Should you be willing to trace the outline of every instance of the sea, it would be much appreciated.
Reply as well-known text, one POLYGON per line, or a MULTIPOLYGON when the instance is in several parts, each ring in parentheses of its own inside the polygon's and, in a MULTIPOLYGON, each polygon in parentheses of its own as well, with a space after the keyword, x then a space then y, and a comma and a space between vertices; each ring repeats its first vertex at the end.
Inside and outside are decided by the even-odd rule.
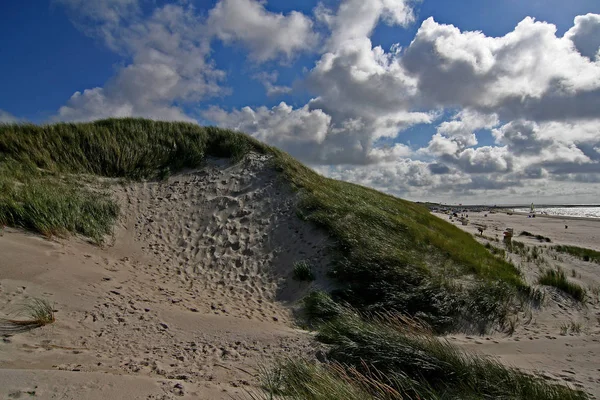
MULTIPOLYGON (((541 215, 564 216, 568 217, 591 218, 600 218, 600 206, 570 206, 566 207, 562 206, 543 206, 537 207, 536 205, 535 210, 536 214, 541 215)), ((525 208, 514 208, 515 213, 516 212, 530 213, 530 207, 525 208)))

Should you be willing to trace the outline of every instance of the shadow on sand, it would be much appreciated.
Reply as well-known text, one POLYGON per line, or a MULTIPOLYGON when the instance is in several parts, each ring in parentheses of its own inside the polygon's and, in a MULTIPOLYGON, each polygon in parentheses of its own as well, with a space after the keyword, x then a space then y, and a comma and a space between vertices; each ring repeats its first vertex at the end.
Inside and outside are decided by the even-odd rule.
POLYGON ((0 336, 12 336, 16 334, 23 333, 39 327, 44 325, 36 321, 25 321, 5 319, 0 318, 0 336))

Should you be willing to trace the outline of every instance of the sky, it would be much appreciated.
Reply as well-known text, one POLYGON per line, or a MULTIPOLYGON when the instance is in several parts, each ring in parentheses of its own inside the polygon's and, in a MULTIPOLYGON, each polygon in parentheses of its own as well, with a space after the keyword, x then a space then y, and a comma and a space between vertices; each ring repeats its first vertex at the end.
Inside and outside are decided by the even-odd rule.
POLYGON ((470 204, 561 203, 576 204, 599 203, 600 185, 600 2, 596 0, 207 0, 30 0, 26 6, 16 0, 0 0, 0 121, 43 124, 61 121, 89 121, 103 118, 131 116, 198 123, 239 130, 286 151, 324 175, 369 186, 411 200, 470 204))

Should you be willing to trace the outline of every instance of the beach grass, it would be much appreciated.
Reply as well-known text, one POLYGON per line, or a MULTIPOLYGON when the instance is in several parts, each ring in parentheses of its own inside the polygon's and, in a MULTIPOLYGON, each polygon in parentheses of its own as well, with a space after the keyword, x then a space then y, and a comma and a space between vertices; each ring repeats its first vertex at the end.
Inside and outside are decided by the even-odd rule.
POLYGON ((600 263, 600 252, 595 250, 575 246, 561 245, 556 245, 558 246, 553 246, 553 250, 571 255, 581 259, 585 261, 592 262, 600 263))
POLYGON ((522 231, 519 235, 519 236, 523 236, 532 237, 536 239, 541 242, 551 243, 551 239, 538 234, 533 234, 527 231, 522 231))
POLYGON ((40 326, 50 324, 55 322, 55 317, 52 304, 48 300, 41 298, 33 298, 22 305, 18 311, 18 315, 25 317, 27 322, 34 323, 40 326))
POLYGON ((69 232, 77 233, 90 238, 97 243, 101 243, 105 235, 110 234, 119 212, 119 207, 105 194, 68 184, 54 177, 30 179, 24 182, 15 181, 3 184, 4 189, 0 195, 0 224, 24 228, 38 232, 46 236, 66 236, 69 232))
POLYGON ((311 266, 309 262, 305 261, 299 261, 294 263, 293 274, 294 279, 300 281, 307 281, 307 282, 315 280, 315 277, 311 266))
POLYGON ((330 345, 327 362, 318 364, 296 359, 285 359, 262 371, 264 393, 253 397, 257 399, 287 398, 294 399, 487 399, 551 399, 562 400, 587 398, 586 393, 546 381, 542 378, 503 365, 494 359, 465 352, 445 340, 433 336, 429 330, 419 322, 389 314, 369 320, 352 313, 348 313, 323 325, 318 333, 320 340, 330 345))
POLYGON ((314 323, 318 324, 336 317, 342 314, 344 307, 338 303, 332 300, 328 293, 321 291, 312 291, 303 299, 304 311, 305 316, 308 322, 314 323))
POLYGON ((575 299, 581 302, 585 300, 586 292, 584 288, 577 284, 569 281, 564 271, 559 268, 554 269, 547 269, 539 278, 538 282, 543 285, 553 286, 570 295, 575 299))
MULTIPOLYGON (((396 309, 427 320, 439 332, 454 328, 459 314, 466 307, 456 307, 456 303, 464 299, 464 290, 451 284, 457 277, 472 276, 471 287, 485 287, 491 282, 502 282, 515 296, 528 290, 515 265, 491 254, 469 234, 433 215, 425 207, 362 186, 330 179, 318 175, 286 154, 273 148, 275 165, 298 190, 302 200, 299 209, 301 217, 322 227, 337 243, 337 259, 329 274, 343 286, 332 293, 335 301, 347 303, 360 310, 374 312, 396 309)), ((500 320, 507 315, 493 314, 500 320)))
POLYGON ((55 322, 55 316, 53 306, 48 300, 41 298, 31 298, 25 303, 19 306, 13 313, 13 318, 0 318, 0 335, 4 335, 9 336, 18 333, 25 332, 29 330, 51 324, 55 322))
POLYGON ((279 360, 273 365, 263 368, 260 372, 260 380, 263 391, 248 394, 245 398, 256 400, 288 399, 295 400, 335 400, 339 399, 352 400, 367 400, 376 398, 365 388, 363 382, 350 373, 342 366, 335 364, 317 364, 304 359, 287 359, 279 360))

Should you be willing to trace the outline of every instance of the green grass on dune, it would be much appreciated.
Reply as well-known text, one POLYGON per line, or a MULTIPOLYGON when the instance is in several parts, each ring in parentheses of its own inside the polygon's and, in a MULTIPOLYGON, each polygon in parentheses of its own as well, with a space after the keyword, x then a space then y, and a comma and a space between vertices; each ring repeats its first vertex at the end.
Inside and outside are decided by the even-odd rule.
POLYGON ((417 268, 422 267, 427 268, 428 261, 436 260, 440 264, 451 260, 460 270, 460 275, 471 274, 487 278, 498 279, 518 285, 520 281, 518 270, 511 264, 493 256, 469 234, 433 215, 423 206, 358 185, 326 178, 301 165, 287 154, 277 151, 276 161, 292 183, 301 190, 304 197, 301 206, 307 219, 323 226, 339 240, 341 247, 347 250, 347 256, 361 262, 378 261, 387 261, 417 268))
POLYGON ((0 126, 0 155, 14 160, 20 163, 27 163, 48 171, 67 173, 82 173, 110 177, 125 177, 135 179, 161 177, 168 173, 199 166, 206 156, 227 157, 238 159, 251 150, 262 152, 266 151, 266 146, 247 136, 238 134, 231 131, 208 127, 202 127, 189 123, 175 123, 154 121, 141 119, 109 119, 88 123, 63 123, 41 126, 24 124, 0 126))
POLYGON ((110 234, 120 209, 107 194, 89 189, 84 186, 76 186, 57 176, 40 170, 29 164, 19 164, 13 161, 0 162, 0 225, 7 225, 19 227, 38 232, 46 236, 65 236, 70 233, 77 233, 90 238, 97 243, 101 243, 105 235, 110 234))
POLYGON ((471 314, 473 318, 500 321, 507 316, 506 299, 528 290, 515 266, 491 254, 469 234, 429 213, 425 207, 361 186, 326 178, 316 174, 286 154, 273 149, 276 155, 275 164, 301 193, 300 213, 302 217, 323 227, 338 243, 338 259, 330 274, 345 286, 334 292, 334 297, 363 311, 378 312, 394 309, 425 320, 439 331, 455 328, 460 321, 459 315, 471 314), (481 287, 493 288, 492 292, 502 296, 487 301, 481 287), (459 277, 468 277, 469 282, 464 286, 457 286, 452 282, 459 277), (473 301, 473 293, 482 294, 478 301, 473 301))
POLYGON ((558 245, 553 247, 554 251, 566 253, 579 258, 585 261, 600 263, 600 252, 590 249, 574 246, 562 245, 558 245))
POLYGON ((540 284, 555 287, 564 292, 570 295, 575 299, 581 302, 585 300, 586 292, 584 288, 577 284, 569 281, 564 271, 559 268, 554 269, 548 269, 540 276, 539 281, 540 284))
POLYGON ((411 325, 411 321, 397 321, 390 315, 374 320, 366 320, 350 312, 327 323, 319 333, 319 338, 331 346, 327 355, 328 362, 316 365, 302 360, 283 360, 262 373, 265 394, 261 396, 255 395, 253 399, 268 399, 279 398, 320 400, 337 399, 383 399, 390 400, 413 399, 517 399, 540 400, 576 400, 588 398, 584 393, 505 366, 493 359, 463 351, 456 346, 436 337, 418 325, 411 325))

